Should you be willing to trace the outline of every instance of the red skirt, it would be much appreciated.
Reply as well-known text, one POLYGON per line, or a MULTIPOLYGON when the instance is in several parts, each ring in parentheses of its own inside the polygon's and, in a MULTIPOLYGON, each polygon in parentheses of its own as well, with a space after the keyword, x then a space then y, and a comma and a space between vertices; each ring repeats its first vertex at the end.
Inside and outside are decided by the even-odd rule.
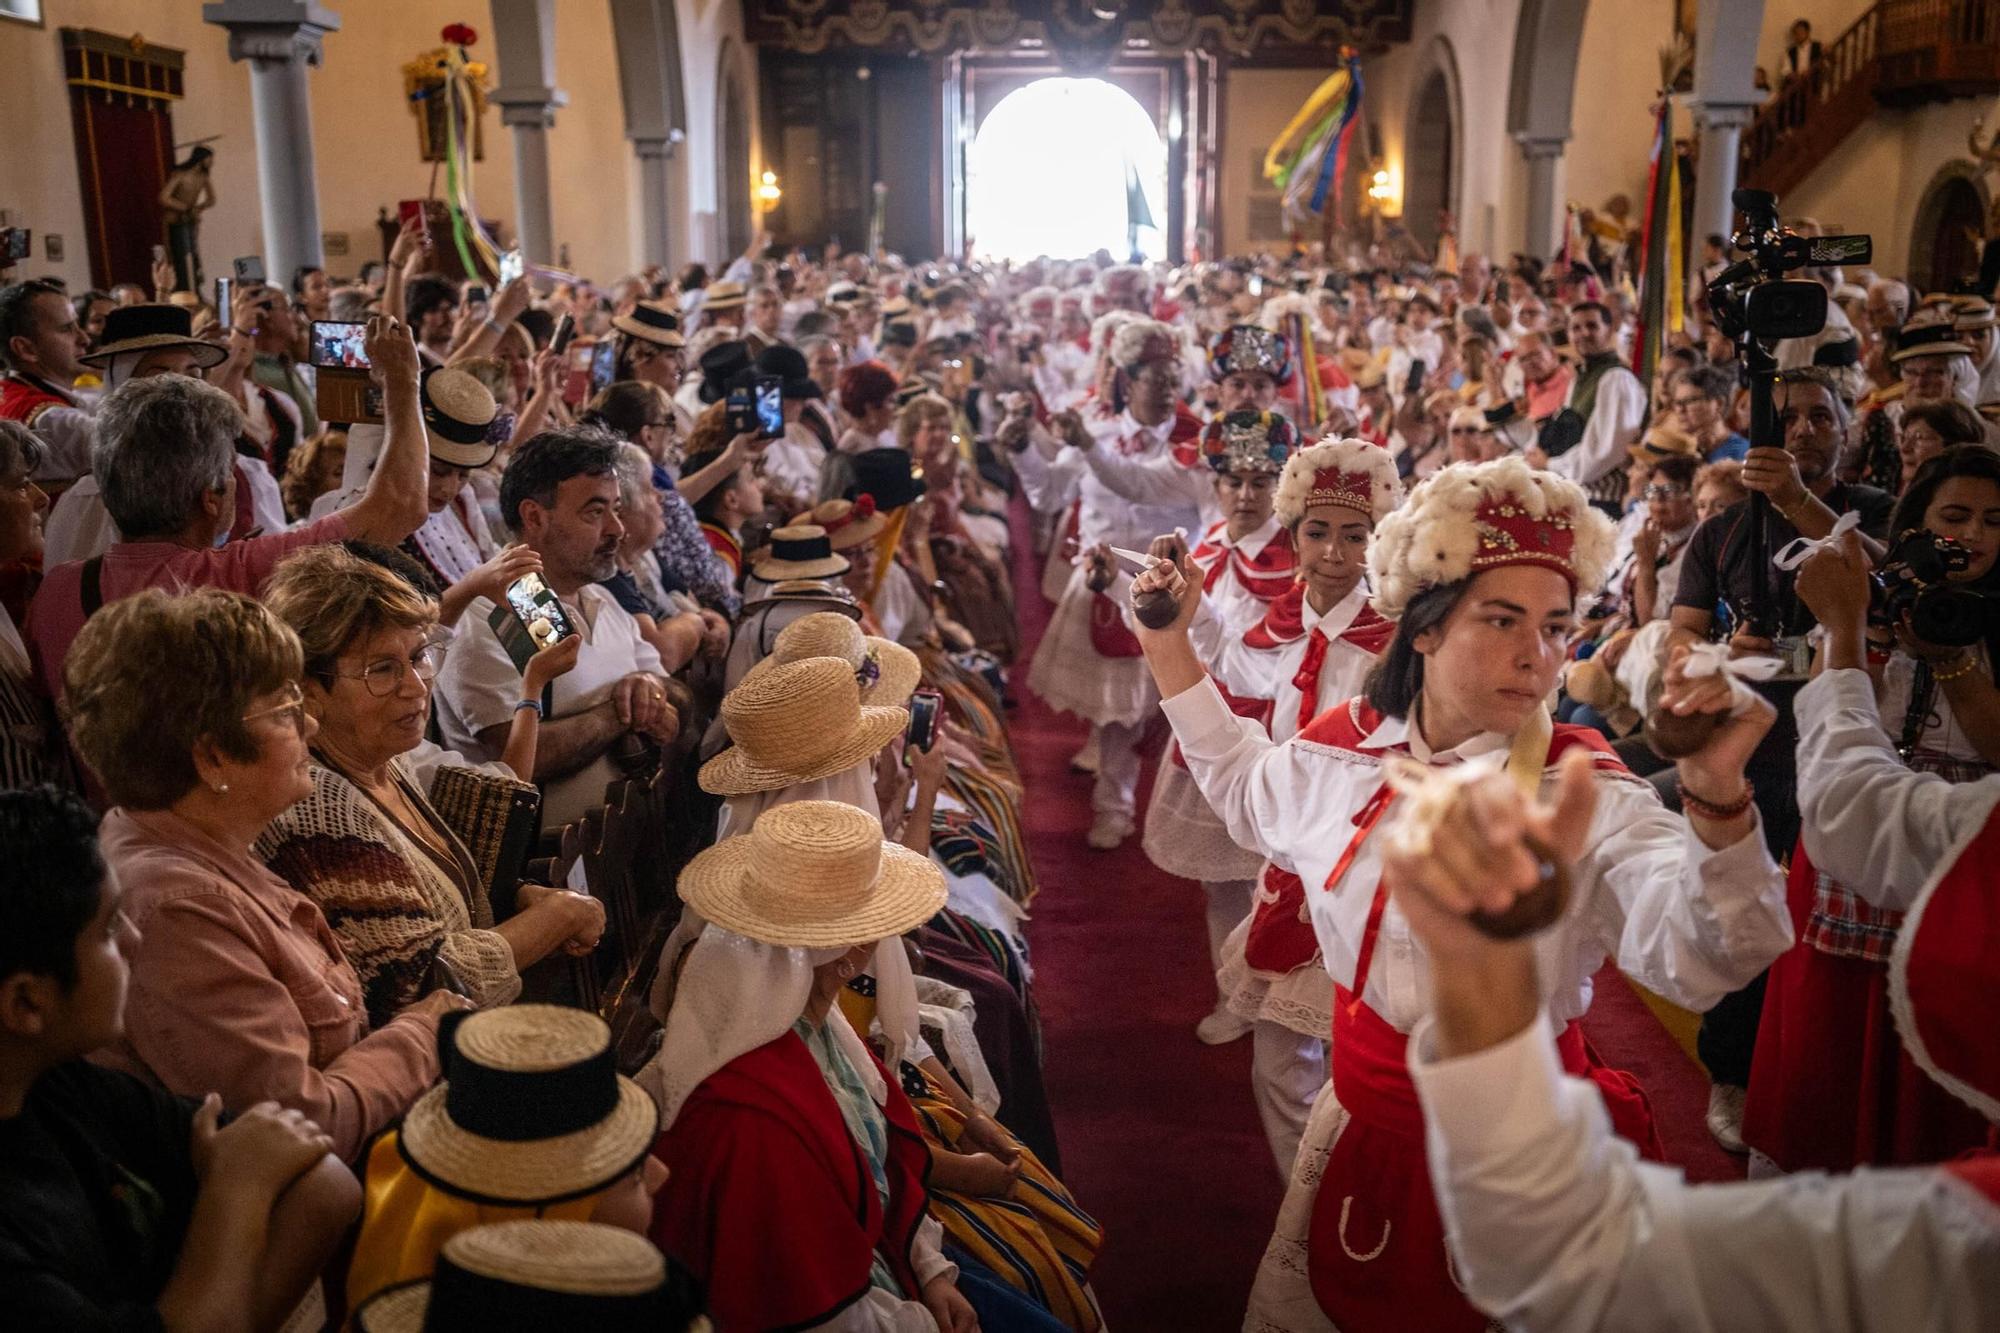
MULTIPOLYGON (((1332 1053, 1333 1091, 1350 1118, 1337 1135, 1314 1204, 1308 1239, 1308 1275, 1315 1298, 1327 1317, 1345 1333, 1422 1330, 1428 1333, 1481 1333, 1491 1321, 1465 1300, 1451 1266, 1425 1155, 1421 1109, 1407 1066, 1406 1037, 1344 988, 1336 987, 1332 1053)), ((1631 1075, 1604 1067, 1573 1021, 1555 1039, 1564 1071, 1597 1083, 1614 1129, 1653 1161, 1665 1158, 1644 1091, 1631 1075)))
POLYGON ((1860 1167, 1939 1163, 1987 1142, 1989 1125, 1980 1114, 1951 1095, 1918 1067, 1905 1052, 1891 1015, 1887 964, 1865 958, 1837 956, 1813 947, 1803 938, 1818 876, 1801 842, 1794 852, 1788 879, 1788 903, 1799 942, 1770 967, 1742 1131, 1746 1143, 1788 1173, 1805 1170, 1844 1172, 1860 1167))

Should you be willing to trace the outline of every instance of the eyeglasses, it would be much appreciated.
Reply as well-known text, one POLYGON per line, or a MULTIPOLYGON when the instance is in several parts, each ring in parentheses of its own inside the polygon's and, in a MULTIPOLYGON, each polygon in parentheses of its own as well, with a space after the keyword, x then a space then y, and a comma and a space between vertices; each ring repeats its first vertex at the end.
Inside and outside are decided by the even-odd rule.
POLYGON ((1673 399, 1671 405, 1678 410, 1688 410, 1699 406, 1707 400, 1704 396, 1695 396, 1693 397, 1682 397, 1673 399))
POLYGON ((1461 435, 1478 435, 1483 433, 1483 428, 1471 426, 1456 426, 1450 428, 1449 433, 1454 436, 1461 435))
POLYGON ((295 683, 287 691, 287 702, 265 709, 242 715, 241 721, 248 723, 269 717, 274 717, 287 720, 302 740, 306 735, 306 715, 302 693, 295 683))
POLYGON ((445 640, 428 639, 406 659, 386 657, 369 662, 360 672, 328 671, 329 677, 361 680, 370 695, 379 698, 390 697, 400 688, 406 669, 427 687, 434 681, 445 655, 445 640))
POLYGON ((1685 488, 1666 484, 1650 484, 1644 488, 1643 495, 1646 500, 1662 500, 1686 497, 1691 493, 1685 488))

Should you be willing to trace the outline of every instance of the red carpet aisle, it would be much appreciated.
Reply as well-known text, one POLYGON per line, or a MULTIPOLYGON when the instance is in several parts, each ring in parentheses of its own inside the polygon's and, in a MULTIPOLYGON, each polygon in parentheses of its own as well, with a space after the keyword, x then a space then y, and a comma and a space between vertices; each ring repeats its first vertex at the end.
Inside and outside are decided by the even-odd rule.
MULTIPOLYGON (((1045 1076, 1063 1150, 1066 1182, 1107 1231, 1094 1281, 1113 1333, 1208 1333, 1239 1328, 1248 1290, 1283 1191, 1250 1100, 1248 1040, 1215 1049, 1196 1042, 1192 1028, 1212 1003, 1199 887, 1153 868, 1134 837, 1118 853, 1093 853, 1083 841, 1091 820, 1090 779, 1066 767, 1085 734, 1081 723, 1045 708, 1021 683, 1009 728, 1025 784, 1024 823, 1041 884, 1028 931, 1046 1045, 1045 1076)), ((1742 1165, 1715 1146, 1704 1125, 1708 1081, 1618 973, 1604 970, 1584 1030, 1605 1060, 1636 1073, 1652 1099, 1668 1154, 1697 1180, 1742 1178, 1742 1165)), ((1015 584, 1024 647, 1014 678, 1020 682, 1049 616, 1022 508, 1014 513, 1015 584)))
MULTIPOLYGON (((1092 853, 1083 841, 1091 819, 1089 777, 1068 772, 1067 761, 1085 738, 1081 723, 1049 711, 1019 683, 1009 729, 1026 788, 1024 820, 1041 887, 1028 932, 1046 1044, 1045 1077, 1063 1151, 1066 1185, 1105 1228, 1107 1239, 1093 1280, 1113 1333, 1208 1333, 1239 1328, 1250 1284, 1283 1191, 1250 1099, 1248 1040, 1217 1049, 1200 1045, 1192 1030, 1211 1004, 1200 888, 1154 869, 1133 837, 1118 853, 1092 853)), ((1016 586, 1024 643, 1018 682, 1048 619, 1026 525, 1016 510, 1016 586)))

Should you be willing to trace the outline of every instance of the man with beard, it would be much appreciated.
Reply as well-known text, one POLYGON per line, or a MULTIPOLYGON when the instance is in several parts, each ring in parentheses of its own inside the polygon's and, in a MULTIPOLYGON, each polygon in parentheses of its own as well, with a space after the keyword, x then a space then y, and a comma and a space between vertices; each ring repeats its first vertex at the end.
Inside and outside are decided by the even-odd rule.
MULTIPOLYGON (((1672 626, 1664 652, 1726 636, 1733 654, 1776 654, 1786 661, 1790 684, 1774 681, 1767 694, 1779 708, 1779 719, 1747 768, 1767 845, 1774 857, 1788 855, 1800 830, 1791 699, 1804 675, 1803 639, 1815 623, 1811 612, 1794 594, 1795 573, 1767 567, 1763 572, 1768 598, 1760 607, 1755 590, 1759 572, 1753 527, 1759 509, 1747 499, 1714 516, 1697 529, 1682 561, 1670 616, 1672 626), (1727 610, 1727 623, 1717 624, 1717 605, 1727 610), (1762 623, 1746 623, 1754 612, 1762 623)), ((1784 373, 1773 403, 1783 435, 1783 447, 1752 447, 1740 474, 1745 488, 1766 497, 1764 561, 1798 537, 1825 538, 1841 513, 1858 512, 1862 542, 1871 561, 1879 560, 1895 498, 1881 489, 1837 480, 1849 412, 1827 371, 1811 366, 1784 373)), ((1762 1004, 1763 978, 1725 997, 1703 1017, 1697 1049, 1713 1080, 1707 1120, 1711 1133, 1726 1150, 1743 1153, 1742 1114, 1762 1004)))
POLYGON ((521 701, 521 671, 491 622, 496 604, 483 598, 471 602, 436 683, 439 720, 448 746, 477 761, 499 760, 515 711, 538 706, 542 719, 534 779, 543 789, 545 823, 557 828, 602 803, 606 784, 624 775, 617 759, 674 740, 680 720, 667 695, 663 663, 632 617, 600 583, 617 573, 617 552, 625 531, 618 515, 617 442, 595 429, 575 429, 538 434, 517 449, 502 476, 500 498, 501 515, 518 540, 541 557, 541 577, 583 643, 574 669, 551 684, 539 701, 521 701))

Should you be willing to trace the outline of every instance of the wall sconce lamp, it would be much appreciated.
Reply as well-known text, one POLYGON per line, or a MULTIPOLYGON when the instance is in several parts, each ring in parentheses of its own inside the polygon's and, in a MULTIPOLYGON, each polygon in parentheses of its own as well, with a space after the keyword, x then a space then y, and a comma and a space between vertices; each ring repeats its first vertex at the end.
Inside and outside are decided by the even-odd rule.
POLYGON ((776 206, 783 195, 776 174, 769 169, 762 171, 760 183, 755 191, 756 197, 762 210, 767 212, 776 206))
POLYGON ((1401 211, 1401 192, 1398 174, 1385 167, 1377 167, 1371 174, 1366 194, 1374 211, 1384 216, 1399 216, 1401 211))

